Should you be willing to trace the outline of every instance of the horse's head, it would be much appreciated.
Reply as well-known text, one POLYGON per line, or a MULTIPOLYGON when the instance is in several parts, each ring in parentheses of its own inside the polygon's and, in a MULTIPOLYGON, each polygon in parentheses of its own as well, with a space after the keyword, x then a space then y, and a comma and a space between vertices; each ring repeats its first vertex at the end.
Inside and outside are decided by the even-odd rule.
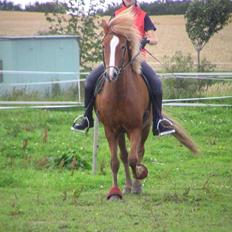
POLYGON ((103 19, 102 24, 104 31, 104 37, 102 42, 103 50, 103 60, 105 67, 105 78, 109 80, 109 81, 113 81, 117 80, 120 75, 126 68, 131 67, 136 73, 140 73, 140 62, 141 62, 139 54, 140 35, 137 29, 134 25, 134 16, 131 11, 127 11, 126 13, 119 15, 114 18, 108 23, 103 19))
POLYGON ((109 80, 109 81, 113 81, 117 80, 121 72, 126 68, 129 63, 131 58, 130 54, 131 54, 129 43, 129 42, 125 36, 110 31, 105 34, 102 44, 103 50, 103 60, 105 68, 105 73, 104 71, 105 78, 109 80))

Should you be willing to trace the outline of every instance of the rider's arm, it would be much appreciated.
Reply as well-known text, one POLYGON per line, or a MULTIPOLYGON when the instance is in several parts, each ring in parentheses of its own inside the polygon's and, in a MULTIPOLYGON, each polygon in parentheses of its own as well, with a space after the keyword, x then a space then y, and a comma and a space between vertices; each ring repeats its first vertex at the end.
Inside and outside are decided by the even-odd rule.
POLYGON ((158 41, 157 34, 154 30, 150 30, 146 32, 146 36, 149 41, 150 41, 149 44, 152 45, 157 45, 158 41))
POLYGON ((152 21, 150 17, 146 14, 145 19, 144 17, 144 22, 145 38, 146 36, 149 41, 150 41, 149 44, 152 45, 156 45, 158 43, 158 39, 156 31, 156 28, 152 21))

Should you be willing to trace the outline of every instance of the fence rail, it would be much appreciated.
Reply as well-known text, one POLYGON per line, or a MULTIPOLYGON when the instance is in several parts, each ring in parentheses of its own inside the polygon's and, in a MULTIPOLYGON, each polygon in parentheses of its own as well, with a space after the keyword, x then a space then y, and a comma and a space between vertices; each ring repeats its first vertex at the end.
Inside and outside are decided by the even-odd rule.
MULTIPOLYGON (((78 97, 77 101, 0 101, 0 109, 13 109, 28 108, 39 109, 37 108, 47 109, 51 108, 52 109, 57 108, 57 109, 83 106, 83 96, 81 96, 81 84, 83 85, 85 79, 70 79, 66 80, 61 80, 33 82, 13 83, 0 83, 0 87, 4 88, 6 86, 13 86, 17 87, 22 86, 45 85, 58 84, 64 84, 68 83, 70 84, 74 83, 77 84, 78 92, 78 97)), ((232 81, 232 72, 217 72, 212 73, 159 73, 161 79, 187 79, 204 80, 227 81, 232 81)), ((167 99, 163 100, 163 105, 170 106, 187 106, 201 107, 210 106, 215 107, 219 106, 224 107, 231 107, 232 105, 228 104, 219 104, 199 103, 199 102, 207 100, 207 101, 212 100, 230 99, 232 96, 217 96, 213 97, 194 98, 172 99, 167 99), (195 103, 189 103, 193 101, 195 103)), ((35 71, 24 71, 4 70, 0 70, 0 74, 8 73, 6 74, 23 75, 31 74, 40 75, 46 74, 59 75, 71 75, 75 76, 79 75, 86 75, 89 73, 83 72, 78 73, 76 72, 57 72, 35 71)))
POLYGON ((162 73, 160 74, 161 78, 168 79, 186 79, 203 80, 210 80, 227 81, 232 81, 232 73, 230 72, 213 72, 208 73, 162 73))

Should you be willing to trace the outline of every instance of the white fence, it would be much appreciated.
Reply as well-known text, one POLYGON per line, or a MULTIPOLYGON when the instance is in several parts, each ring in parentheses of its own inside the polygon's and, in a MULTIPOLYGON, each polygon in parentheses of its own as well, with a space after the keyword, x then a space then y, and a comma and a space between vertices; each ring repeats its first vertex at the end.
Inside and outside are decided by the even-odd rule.
MULTIPOLYGON (((38 79, 34 82, 26 82, 10 83, 8 80, 8 83, 0 83, 0 89, 5 87, 9 87, 18 88, 22 87, 26 89, 29 86, 45 86, 54 84, 65 85, 63 84, 77 85, 78 91, 77 99, 74 101, 57 101, 53 102, 49 101, 0 101, 0 109, 4 110, 8 109, 31 108, 58 108, 56 109, 65 108, 69 108, 74 107, 83 106, 84 93, 83 88, 85 79, 71 79, 56 81, 58 80, 50 81, 38 81, 38 79)), ((232 81, 232 73, 226 72, 222 72, 220 73, 163 73, 159 74, 162 79, 183 79, 206 80, 211 80, 228 82, 232 81)), ((208 104, 200 103, 199 102, 213 100, 225 99, 232 98, 232 92, 231 95, 227 96, 200 98, 171 99, 163 100, 163 104, 169 106, 197 106, 201 107, 208 106, 219 107, 217 106, 225 107, 231 107, 232 105, 228 104, 208 104), (197 101, 198 103, 193 103, 197 101)), ((44 74, 48 74, 48 72, 22 71, 4 70, 0 70, 0 74, 8 73, 16 75, 19 75, 20 78, 22 75, 33 74, 36 76, 40 76, 44 74)), ((87 75, 88 73, 58 72, 60 73, 49 72, 50 74, 55 75, 67 75, 78 76, 76 74, 87 75)))

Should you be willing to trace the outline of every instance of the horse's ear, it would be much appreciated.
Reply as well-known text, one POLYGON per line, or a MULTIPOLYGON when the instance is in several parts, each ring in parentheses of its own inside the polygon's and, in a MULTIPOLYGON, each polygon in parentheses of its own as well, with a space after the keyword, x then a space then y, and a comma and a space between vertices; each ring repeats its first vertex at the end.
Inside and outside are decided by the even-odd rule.
POLYGON ((104 33, 107 34, 109 30, 108 23, 107 24, 106 20, 103 19, 101 24, 104 30, 104 33))

